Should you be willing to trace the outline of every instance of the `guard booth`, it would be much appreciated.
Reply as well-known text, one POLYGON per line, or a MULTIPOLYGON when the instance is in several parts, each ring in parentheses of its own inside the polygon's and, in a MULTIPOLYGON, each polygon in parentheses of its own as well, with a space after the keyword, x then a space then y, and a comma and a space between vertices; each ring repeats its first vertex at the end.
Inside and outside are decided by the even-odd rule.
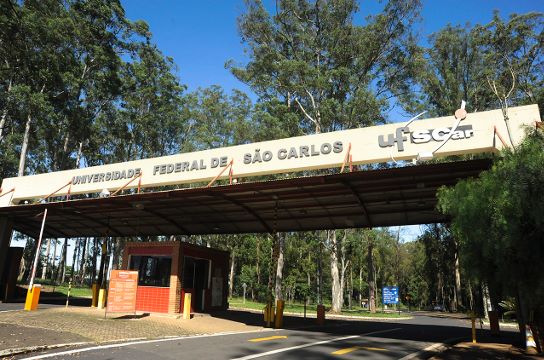
POLYGON ((125 245, 123 260, 123 269, 139 271, 138 285, 136 299, 136 311, 177 314, 183 312, 183 301, 185 293, 191 293, 191 312, 204 312, 227 309, 229 252, 190 244, 182 242, 130 242, 125 245))

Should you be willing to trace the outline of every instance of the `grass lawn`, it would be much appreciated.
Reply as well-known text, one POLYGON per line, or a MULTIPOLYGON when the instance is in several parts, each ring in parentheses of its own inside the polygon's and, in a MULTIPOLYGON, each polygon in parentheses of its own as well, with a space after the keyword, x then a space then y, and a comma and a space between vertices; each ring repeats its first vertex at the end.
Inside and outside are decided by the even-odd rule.
MULTIPOLYGON (((392 318, 405 317, 407 314, 400 314, 397 312, 381 312, 371 313, 366 309, 359 307, 354 307, 351 310, 345 309, 340 314, 350 316, 373 317, 378 318, 392 318)), ((238 297, 234 297, 228 300, 230 307, 252 309, 261 311, 267 305, 264 303, 256 302, 246 299, 245 303, 243 302, 243 298, 238 297)), ((287 312, 304 314, 304 305, 299 303, 290 304, 286 302, 284 311, 287 312)), ((307 314, 316 314, 316 304, 307 305, 307 314)), ((325 304, 326 309, 330 308, 330 304, 325 304)))
MULTIPOLYGON (((68 292, 68 286, 62 285, 55 286, 51 285, 42 285, 42 294, 46 296, 66 296, 68 292)), ((70 294, 71 297, 81 297, 88 298, 92 297, 92 292, 90 288, 86 287, 72 287, 70 294)))

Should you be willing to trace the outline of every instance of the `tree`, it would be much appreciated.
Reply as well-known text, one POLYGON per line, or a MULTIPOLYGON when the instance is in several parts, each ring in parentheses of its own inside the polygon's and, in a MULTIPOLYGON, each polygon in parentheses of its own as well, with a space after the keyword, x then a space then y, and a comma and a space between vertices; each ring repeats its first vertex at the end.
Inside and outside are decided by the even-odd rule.
MULTIPOLYGON (((388 1, 382 13, 369 17, 364 27, 353 24, 353 15, 359 10, 355 0, 329 1, 307 1, 285 0, 277 2, 276 14, 271 16, 260 0, 251 0, 247 3, 247 11, 238 19, 241 37, 247 46, 250 60, 246 65, 235 65, 233 61, 228 62, 227 66, 237 78, 246 83, 257 93, 264 108, 272 114, 292 114, 286 118, 285 127, 299 133, 295 123, 305 133, 317 133, 376 124, 384 121, 383 113, 389 106, 389 98, 409 90, 409 81, 413 70, 409 55, 416 49, 409 27, 416 17, 419 7, 419 1, 388 1)), ((336 243, 336 233, 328 232, 326 242, 330 249, 333 279, 333 312, 340 312, 342 307, 340 291, 343 287, 336 259, 341 258, 341 245, 336 243)), ((282 122, 268 117, 264 119, 275 125, 282 122)))
POLYGON ((415 51, 415 62, 419 64, 419 71, 414 73, 414 82, 419 85, 415 91, 399 98, 409 111, 428 110, 431 115, 440 116, 451 115, 458 108, 461 101, 465 100, 472 111, 483 111, 500 107, 504 109, 506 120, 508 105, 512 103, 520 105, 538 103, 542 109, 544 102, 543 90, 544 78, 543 28, 544 18, 542 13, 514 14, 505 22, 496 11, 490 24, 462 27, 449 25, 430 36, 428 48, 415 51))
POLYGON ((544 161, 544 135, 542 130, 532 130, 515 151, 507 149, 502 154, 502 158, 496 161, 491 170, 483 172, 478 179, 463 180, 454 187, 442 189, 439 193, 439 206, 442 211, 452 216, 452 228, 458 237, 461 254, 461 264, 466 268, 470 267, 471 272, 476 279, 487 282, 503 299, 507 296, 512 296, 517 298, 518 321, 523 328, 530 319, 529 314, 533 311, 535 321, 542 335, 544 321, 544 275, 541 269, 541 260, 544 255, 544 226, 541 215, 544 210, 544 198, 540 190, 544 171, 542 165, 544 161))
POLYGON ((248 96, 240 91, 234 89, 231 95, 225 93, 221 87, 215 85, 208 88, 199 89, 188 98, 188 110, 190 114, 185 137, 182 147, 182 151, 195 151, 213 148, 244 144, 252 141, 255 128, 252 124, 253 109, 252 103, 248 96))
POLYGON ((456 265, 458 257, 457 254, 457 245, 454 236, 446 226, 441 224, 429 224, 426 228, 423 234, 417 239, 424 246, 425 258, 423 270, 428 287, 427 290, 430 302, 437 305, 441 305, 448 309, 457 310, 457 306, 460 300, 461 295, 457 286, 457 278, 456 265))

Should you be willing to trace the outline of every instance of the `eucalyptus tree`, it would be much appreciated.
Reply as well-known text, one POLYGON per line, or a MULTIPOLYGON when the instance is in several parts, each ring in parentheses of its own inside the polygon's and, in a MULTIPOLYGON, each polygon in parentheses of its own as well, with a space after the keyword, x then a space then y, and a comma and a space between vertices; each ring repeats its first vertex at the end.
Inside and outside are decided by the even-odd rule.
POLYGON ((457 310, 458 305, 462 304, 462 294, 457 284, 457 276, 459 272, 457 260, 457 244, 455 238, 447 226, 440 224, 433 224, 426 226, 425 230, 418 240, 424 246, 425 254, 425 260, 423 270, 428 288, 429 300, 436 304, 444 305, 445 308, 457 310))
MULTIPOLYGON (((384 112, 390 106, 389 98, 409 91, 413 69, 410 54, 417 49, 409 27, 417 16, 420 4, 418 0, 389 1, 381 13, 369 16, 364 25, 356 25, 353 20, 359 9, 355 0, 327 1, 308 1, 286 0, 277 2, 275 15, 271 15, 260 0, 247 1, 247 10, 239 19, 239 28, 243 41, 247 46, 249 57, 247 64, 235 64, 232 60, 226 64, 237 78, 248 84, 259 97, 260 103, 273 114, 291 114, 285 117, 285 128, 293 131, 292 135, 303 133, 317 133, 376 124, 385 120, 384 112)), ((338 268, 338 254, 331 253, 331 264, 335 293, 341 289, 338 268)), ((326 241, 334 251, 340 248, 335 231, 329 231, 326 241)), ((333 297, 332 311, 340 312, 342 304, 342 295, 333 297)), ((270 117, 266 119, 275 125, 283 123, 281 117, 274 122, 270 117)))
POLYGON ((513 141, 510 128, 508 109, 511 104, 520 105, 538 103, 542 110, 544 103, 544 13, 512 14, 507 21, 503 21, 497 11, 489 24, 475 27, 474 31, 480 50, 484 55, 486 67, 484 73, 489 90, 495 96, 495 104, 500 106, 507 129, 510 142, 513 146, 513 141))
POLYGON ((85 158, 85 153, 91 156, 88 146, 93 135, 91 130, 104 107, 111 106, 117 99, 121 91, 120 73, 123 56, 130 52, 139 35, 136 26, 126 19, 124 10, 118 1, 87 1, 75 0, 64 3, 69 22, 64 31, 69 37, 71 56, 71 63, 64 76, 64 88, 57 96, 61 102, 60 107, 59 119, 43 129, 47 143, 44 147, 50 157, 53 170, 71 168, 79 164, 78 159, 85 158))
POLYGON ((183 151, 193 151, 244 144, 253 141, 255 128, 252 122, 253 114, 253 105, 251 99, 244 93, 235 89, 228 95, 220 86, 214 85, 207 88, 202 88, 189 95, 191 99, 187 101, 190 118, 186 128, 185 141, 181 144, 183 151))
POLYGON ((512 104, 519 105, 537 103, 542 108, 544 100, 543 91, 544 71, 544 17, 542 13, 513 14, 505 21, 496 11, 489 24, 462 27, 449 25, 430 36, 428 47, 415 52, 415 61, 420 64, 419 71, 415 73, 414 82, 418 84, 417 90, 409 96, 400 98, 410 110, 420 110, 424 108, 437 116, 452 115, 463 99, 472 111, 481 111, 501 107, 507 112, 508 106, 512 104))
POLYGON ((66 36, 61 30, 68 19, 63 5, 56 1, 28 1, 23 3, 9 2, 5 15, 0 19, 7 25, 7 30, 2 32, 2 47, 3 78, 7 84, 2 88, 3 92, 4 106, 2 110, 2 128, 11 130, 12 140, 10 145, 15 146, 19 154, 17 175, 21 176, 25 174, 29 165, 31 171, 36 164, 40 164, 40 152, 36 151, 31 158, 35 164, 27 164, 27 153, 35 149, 37 141, 36 130, 45 119, 53 117, 55 113, 54 95, 62 90, 62 70, 69 61, 66 36))
POLYGON ((145 43, 138 46, 133 61, 123 64, 122 79, 122 95, 120 105, 118 122, 115 131, 116 140, 112 139, 123 152, 122 158, 128 160, 158 156, 170 155, 179 151, 189 113, 184 108, 184 99, 183 92, 185 88, 174 74, 175 67, 171 58, 165 57, 147 38, 145 43))

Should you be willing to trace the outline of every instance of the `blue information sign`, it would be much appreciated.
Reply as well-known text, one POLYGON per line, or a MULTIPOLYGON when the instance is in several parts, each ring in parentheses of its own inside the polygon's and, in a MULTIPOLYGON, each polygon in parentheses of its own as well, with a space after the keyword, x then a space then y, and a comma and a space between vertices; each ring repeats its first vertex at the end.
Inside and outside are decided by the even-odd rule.
POLYGON ((382 291, 383 297, 383 303, 386 304, 398 304, 399 302, 399 297, 398 286, 385 286, 387 287, 383 287, 383 293, 382 291))

